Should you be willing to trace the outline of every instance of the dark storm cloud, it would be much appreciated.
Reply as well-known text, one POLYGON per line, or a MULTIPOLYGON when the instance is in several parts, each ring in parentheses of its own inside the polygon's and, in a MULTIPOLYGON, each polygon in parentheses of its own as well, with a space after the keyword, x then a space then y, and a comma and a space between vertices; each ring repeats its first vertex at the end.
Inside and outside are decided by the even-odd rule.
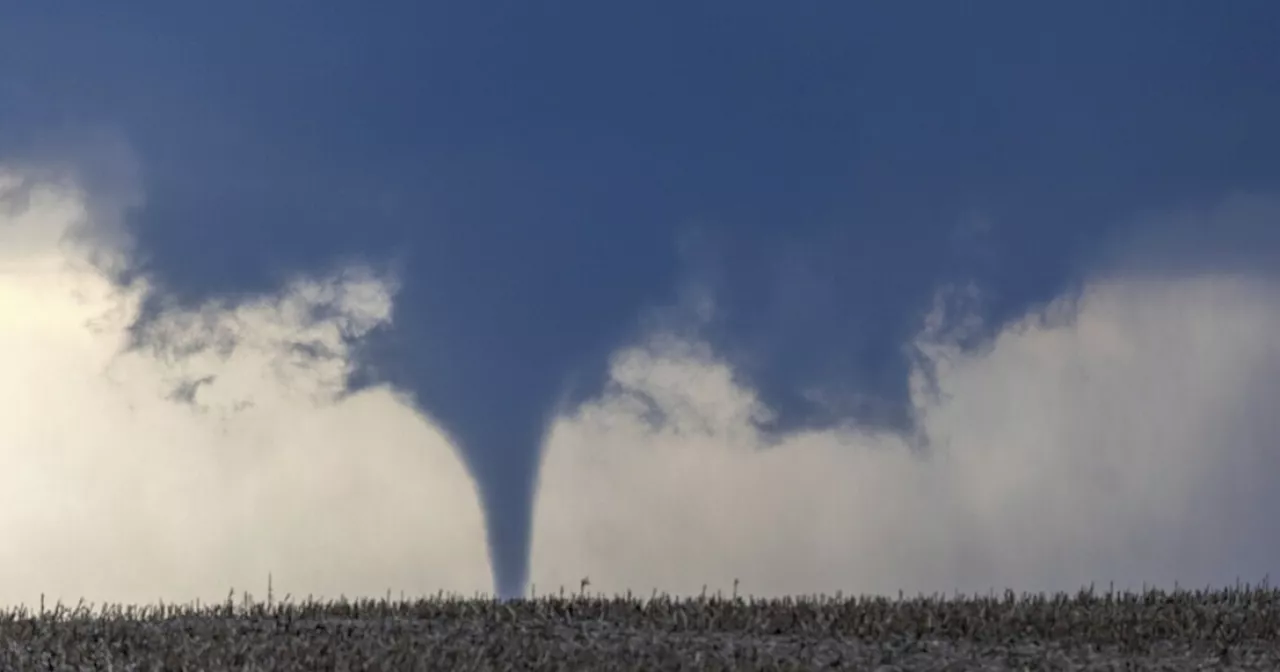
POLYGON ((524 584, 540 444, 554 411, 592 396, 606 380, 608 354, 638 336, 646 309, 675 302, 688 278, 709 287, 717 310, 698 328, 776 412, 766 429, 778 433, 854 421, 899 431, 915 425, 908 382, 914 355, 904 350, 940 284, 976 282, 984 286, 983 327, 969 338, 976 344, 1076 280, 1077 260, 1135 210, 1273 185, 1280 134, 1266 120, 1280 117, 1280 96, 1258 82, 1277 68, 1272 4, 1240 2, 1219 11, 1189 3, 1166 4, 1157 17, 1132 5, 935 7, 926 18, 901 8, 834 7, 802 10, 749 2, 722 13, 687 4, 537 6, 514 3, 437 10, 410 2, 346 11, 228 3, 197 9, 10 9, 0 25, 0 147, 21 151, 84 125, 111 129, 135 149, 147 200, 127 216, 137 236, 139 267, 185 306, 213 297, 244 297, 349 257, 391 260, 400 271, 399 318, 360 346, 359 385, 388 379, 407 391, 459 444, 485 503, 497 591, 516 594, 524 584), (701 228, 704 251, 682 257, 677 246, 688 230, 701 228))

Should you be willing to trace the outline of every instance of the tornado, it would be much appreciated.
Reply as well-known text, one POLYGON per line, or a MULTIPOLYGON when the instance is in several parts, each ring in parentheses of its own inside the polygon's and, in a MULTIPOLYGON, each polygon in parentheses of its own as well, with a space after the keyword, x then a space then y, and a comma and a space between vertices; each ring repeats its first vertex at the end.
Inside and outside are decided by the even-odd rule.
POLYGON ((509 414, 500 421, 468 426, 462 431, 454 430, 468 469, 475 483, 484 514, 494 593, 500 599, 507 600, 524 596, 528 580, 534 506, 544 424, 535 414, 521 422, 513 422, 509 414))
POLYGON ((525 344, 486 343, 461 329, 452 333, 443 330, 435 332, 436 342, 445 341, 439 349, 417 351, 404 357, 393 373, 402 389, 411 390, 419 409, 446 432, 472 479, 483 513, 494 595, 503 600, 524 597, 529 578, 533 514, 544 438, 552 415, 550 411, 564 363, 549 357, 539 357, 525 344))

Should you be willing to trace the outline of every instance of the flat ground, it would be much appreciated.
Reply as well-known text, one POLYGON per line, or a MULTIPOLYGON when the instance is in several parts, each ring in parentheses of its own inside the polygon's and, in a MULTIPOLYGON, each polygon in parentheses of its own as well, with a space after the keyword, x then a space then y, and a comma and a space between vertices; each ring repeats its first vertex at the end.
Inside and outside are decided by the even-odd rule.
POLYGON ((344 601, 324 603, 254 603, 247 598, 213 606, 97 607, 57 608, 38 615, 15 610, 0 615, 0 670, 523 670, 792 670, 825 669, 894 670, 1109 670, 1280 669, 1280 591, 1262 586, 1216 591, 1077 594, 902 599, 822 597, 775 600, 723 597, 689 599, 580 596, 506 602, 443 596, 415 601, 344 601))

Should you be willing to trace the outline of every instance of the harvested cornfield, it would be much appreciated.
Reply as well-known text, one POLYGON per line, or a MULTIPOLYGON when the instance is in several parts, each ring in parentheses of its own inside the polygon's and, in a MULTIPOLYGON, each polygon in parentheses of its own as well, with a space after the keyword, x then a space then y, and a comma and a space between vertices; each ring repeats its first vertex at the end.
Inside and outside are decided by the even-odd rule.
POLYGON ((715 595, 682 600, 654 594, 646 597, 558 596, 509 602, 444 595, 413 601, 255 602, 247 596, 214 606, 57 607, 39 614, 13 609, 0 616, 0 670, 780 670, 835 669, 884 670, 1106 670, 1280 669, 1280 591, 1264 586, 1216 590, 1128 593, 1083 591, 1076 594, 967 597, 822 597, 766 600, 715 595))

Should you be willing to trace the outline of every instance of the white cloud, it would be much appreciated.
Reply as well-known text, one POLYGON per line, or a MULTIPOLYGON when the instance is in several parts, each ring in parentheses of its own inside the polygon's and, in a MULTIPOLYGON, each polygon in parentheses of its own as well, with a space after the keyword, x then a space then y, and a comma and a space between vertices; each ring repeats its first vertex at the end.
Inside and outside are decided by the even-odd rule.
POLYGON ((267 574, 273 572, 276 595, 381 595, 388 589, 414 594, 490 589, 490 577, 479 504, 470 479, 446 438, 390 389, 377 387, 346 398, 337 394, 350 367, 349 342, 392 318, 391 283, 356 267, 322 278, 302 278, 274 295, 234 305, 209 304, 195 310, 170 308, 149 328, 150 341, 162 345, 124 353, 128 328, 149 288, 144 280, 126 289, 113 284, 98 270, 103 262, 118 271, 128 251, 117 207, 64 181, 0 167, 0 540, 0 604, 35 603, 43 592, 49 599, 140 602, 224 598, 231 587, 265 597, 267 574))
POLYGON ((974 327, 964 316, 931 315, 916 344, 936 368, 936 396, 927 391, 922 371, 914 373, 915 396, 933 447, 928 455, 914 454, 897 436, 847 429, 796 433, 769 447, 749 420, 769 412, 712 351, 688 341, 664 336, 615 357, 610 391, 557 422, 548 444, 535 523, 532 577, 540 592, 577 588, 580 576, 591 576, 593 591, 730 591, 734 578, 751 594, 945 592, 1075 589, 1093 582, 1138 588, 1142 583, 1195 585, 1259 579, 1277 568, 1274 479, 1280 459, 1280 287, 1261 276, 1199 274, 1175 280, 1113 274, 1009 327, 982 353, 962 353, 947 341, 957 333, 941 326, 974 327))

